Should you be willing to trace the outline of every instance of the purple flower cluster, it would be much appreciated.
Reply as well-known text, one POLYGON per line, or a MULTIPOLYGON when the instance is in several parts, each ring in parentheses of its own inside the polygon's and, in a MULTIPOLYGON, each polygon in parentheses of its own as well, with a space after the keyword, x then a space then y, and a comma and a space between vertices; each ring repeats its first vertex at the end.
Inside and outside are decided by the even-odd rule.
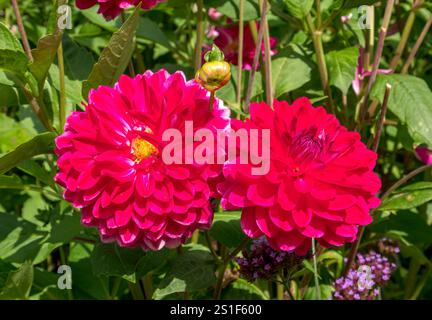
POLYGON ((273 279, 275 275, 279 274, 285 269, 291 269, 299 265, 303 261, 304 257, 298 256, 294 253, 285 252, 281 251, 277 251, 270 247, 266 239, 263 237, 253 241, 250 250, 245 249, 242 252, 243 257, 236 258, 236 262, 240 265, 240 274, 249 281, 253 281, 257 279, 264 279, 268 280, 273 279))
POLYGON ((381 286, 385 284, 390 278, 391 274, 396 268, 396 264, 390 262, 388 258, 374 251, 370 251, 369 253, 364 255, 360 253, 357 256, 357 264, 353 267, 357 269, 363 266, 368 266, 371 272, 370 276, 377 285, 381 286))
POLYGON ((334 283, 335 291, 332 297, 337 300, 372 300, 380 294, 380 288, 388 282, 392 273, 396 268, 396 264, 390 262, 388 258, 372 250, 366 254, 358 254, 355 262, 347 275, 338 279, 334 283))

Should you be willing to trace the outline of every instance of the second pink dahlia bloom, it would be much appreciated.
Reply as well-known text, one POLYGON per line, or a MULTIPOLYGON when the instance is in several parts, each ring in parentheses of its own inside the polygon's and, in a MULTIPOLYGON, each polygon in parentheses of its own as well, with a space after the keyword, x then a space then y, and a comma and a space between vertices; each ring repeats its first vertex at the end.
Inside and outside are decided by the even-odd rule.
POLYGON ((226 181, 219 184, 218 189, 222 195, 222 205, 226 208, 243 208, 241 219, 242 230, 250 237, 257 238, 265 235, 273 248, 285 251, 294 251, 302 256, 311 248, 311 239, 315 237, 322 246, 338 246, 356 240, 358 225, 366 225, 373 222, 369 210, 378 206, 380 202, 376 195, 381 186, 381 181, 373 171, 378 156, 363 144, 358 133, 349 131, 341 125, 333 115, 329 114, 321 107, 315 108, 307 98, 299 98, 292 105, 274 100, 274 111, 265 103, 256 103, 251 105, 251 117, 245 121, 232 120, 231 125, 233 130, 246 129, 250 136, 251 130, 270 129, 270 171, 265 175, 252 175, 252 165, 229 162, 224 165, 223 171, 226 181))
POLYGON ((129 8, 129 7, 138 5, 141 1, 141 9, 150 9, 158 3, 166 0, 76 0, 76 4, 78 8, 83 10, 94 6, 99 5, 98 13, 102 14, 106 19, 110 20, 115 18, 125 9, 129 8))
POLYGON ((181 164, 166 165, 161 156, 163 148, 170 142, 163 142, 162 135, 166 129, 178 129, 185 136, 185 121, 193 121, 193 130, 205 128, 214 132, 218 129, 226 129, 229 122, 229 112, 217 98, 211 112, 209 108, 209 93, 193 81, 186 82, 183 73, 177 72, 172 75, 163 70, 156 73, 147 72, 132 79, 124 75, 113 88, 102 86, 90 92, 88 104, 84 112, 74 112, 68 117, 64 133, 56 139, 59 172, 54 179, 65 188, 64 198, 82 210, 82 224, 98 228, 103 242, 116 241, 123 246, 140 246, 145 249, 158 250, 165 246, 175 247, 186 241, 197 228, 209 228, 212 221, 213 214, 209 199, 211 191, 206 180, 219 174, 216 165, 181 164))

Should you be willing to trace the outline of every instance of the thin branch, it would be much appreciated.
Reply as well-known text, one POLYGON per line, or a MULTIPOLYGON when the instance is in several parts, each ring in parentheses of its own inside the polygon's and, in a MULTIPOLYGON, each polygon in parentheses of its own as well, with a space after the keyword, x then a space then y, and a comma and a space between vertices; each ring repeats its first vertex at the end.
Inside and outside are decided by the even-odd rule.
MULTIPOLYGON (((262 15, 263 19, 262 20, 264 24, 264 45, 265 49, 264 56, 265 80, 266 92, 266 102, 271 108, 273 104, 273 95, 274 97, 272 83, 271 59, 271 52, 270 41, 269 28, 267 18, 267 11, 262 11, 262 15)), ((262 0, 266 4, 268 0, 262 0)), ((267 3, 266 5, 267 8, 267 3)))
POLYGON ((21 38, 25 52, 30 61, 33 61, 33 58, 25 29, 23 23, 22 17, 20 13, 19 6, 17 2, 17 0, 12 0, 12 4, 13 10, 15 15, 18 28, 21 38))
POLYGON ((238 54, 238 58, 237 81, 237 103, 239 107, 240 108, 241 108, 241 104, 242 84, 242 80, 243 72, 242 74, 243 64, 243 60, 244 38, 244 0, 240 0, 239 9, 239 17, 240 15, 239 24, 239 37, 238 54))
POLYGON ((201 68, 202 56, 202 50, 204 39, 204 30, 203 11, 204 7, 203 0, 197 0, 197 6, 198 10, 197 15, 197 37, 195 49, 195 72, 196 72, 201 68))
POLYGON ((401 73, 405 75, 408 71, 417 53, 427 34, 432 24, 432 15, 428 20, 424 27, 415 44, 411 51, 409 56, 406 61, 403 67, 401 73))
POLYGON ((377 152, 379 144, 385 119, 385 117, 388 107, 388 102, 392 87, 388 82, 386 85, 384 97, 382 106, 379 120, 377 121, 376 128, 373 145, 372 149, 376 152, 377 152))
POLYGON ((390 21, 393 7, 394 7, 394 0, 388 0, 385 11, 383 22, 380 30, 376 53, 375 54, 374 62, 371 76, 370 76, 365 94, 363 98, 364 99, 359 113, 359 120, 357 125, 357 129, 359 130, 364 120, 367 109, 370 92, 372 87, 376 80, 379 66, 381 59, 383 51, 385 39, 390 21))
MULTIPOLYGON (((258 37, 255 51, 254 58, 251 70, 249 77, 247 90, 245 99, 245 103, 244 107, 246 114, 249 110, 249 106, 252 94, 253 86, 257 68, 258 66, 259 59, 262 51, 261 49, 264 36, 264 25, 263 23, 264 15, 262 15, 259 29, 258 33, 258 37)), ((267 12, 267 1, 264 1, 263 4, 261 12, 263 12, 261 13, 267 12)))

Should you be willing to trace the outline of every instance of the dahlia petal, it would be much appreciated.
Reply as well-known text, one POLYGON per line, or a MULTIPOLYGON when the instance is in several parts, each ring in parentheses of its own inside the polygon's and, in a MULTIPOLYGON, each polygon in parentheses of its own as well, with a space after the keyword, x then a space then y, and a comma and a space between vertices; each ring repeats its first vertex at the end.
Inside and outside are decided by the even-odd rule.
POLYGON ((255 215, 256 223, 259 228, 266 236, 270 237, 274 237, 279 231, 279 230, 272 222, 268 215, 268 209, 266 208, 258 207, 255 211, 255 215))
POLYGON ((255 208, 244 208, 242 212, 241 219, 241 226, 244 232, 248 237, 252 238, 256 238, 263 235, 262 231, 261 231, 256 222, 255 208))
POLYGON ((295 223, 298 227, 303 228, 307 226, 310 222, 312 218, 312 214, 310 210, 311 209, 305 209, 301 210, 299 209, 295 209, 290 212, 292 212, 292 216, 295 223))
POLYGON ((269 212, 269 216, 274 225, 285 231, 290 231, 294 229, 294 222, 292 221, 291 214, 287 211, 284 210, 277 206, 275 206, 270 208, 269 212))
POLYGON ((346 209, 345 222, 350 224, 365 225, 370 224, 373 220, 371 216, 367 210, 357 205, 355 205, 350 208, 346 209))

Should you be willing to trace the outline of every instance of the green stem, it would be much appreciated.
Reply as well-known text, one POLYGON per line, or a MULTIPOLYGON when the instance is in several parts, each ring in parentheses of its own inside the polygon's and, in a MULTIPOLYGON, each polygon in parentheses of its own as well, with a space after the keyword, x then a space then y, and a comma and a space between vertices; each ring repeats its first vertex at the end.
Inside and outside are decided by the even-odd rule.
POLYGON ((280 276, 278 276, 278 281, 276 283, 276 287, 277 299, 280 300, 284 300, 284 288, 285 290, 284 282, 283 278, 280 276))
POLYGON ((369 6, 368 9, 369 21, 371 22, 370 29, 367 29, 367 37, 368 39, 366 43, 365 54, 364 69, 368 71, 372 70, 371 69, 371 62, 373 55, 374 48, 375 34, 375 11, 374 6, 369 6))
POLYGON ((264 58, 263 56, 264 66, 265 85, 266 91, 266 102, 271 108, 273 104, 273 95, 274 97, 272 83, 271 58, 271 54, 270 39, 268 23, 267 18, 267 12, 266 8, 268 7, 268 0, 260 0, 260 7, 264 8, 261 13, 262 16, 261 23, 263 23, 263 27, 264 33, 263 37, 264 47, 264 58))
POLYGON ((153 288, 152 279, 152 275, 150 272, 143 277, 141 281, 144 289, 145 296, 147 300, 151 300, 153 295, 153 288))
POLYGON ((20 33, 21 39, 24 49, 25 52, 30 61, 33 61, 33 57, 31 51, 30 45, 29 44, 27 35, 24 27, 22 18, 17 0, 12 0, 12 7, 15 15, 19 33, 20 33))
POLYGON ((212 242, 208 231, 204 231, 205 238, 209 249, 217 264, 221 263, 220 259, 213 247, 212 244, 212 242))
POLYGON ((411 10, 402 33, 401 38, 396 49, 396 51, 395 55, 391 61, 389 68, 393 70, 396 68, 404 51, 410 34, 414 23, 416 14, 414 10, 411 10))
POLYGON ((213 107, 215 99, 215 91, 211 91, 209 103, 209 109, 211 113, 213 111, 213 107))
POLYGON ((405 286, 405 293, 404 295, 405 299, 409 299, 412 295, 414 292, 416 285, 416 281, 421 267, 421 263, 418 259, 412 258, 410 262, 408 272, 406 277, 405 286))
POLYGON ((197 244, 199 240, 200 233, 199 230, 195 230, 192 236, 191 241, 192 244, 197 244))
POLYGON ((140 285, 140 281, 138 279, 137 282, 135 284, 131 282, 128 283, 132 296, 134 300, 145 300, 145 298, 140 285))
POLYGON ((218 272, 218 278, 213 298, 215 299, 213 300, 219 300, 221 295, 225 271, 228 265, 247 244, 249 242, 249 238, 244 238, 237 248, 236 248, 225 258, 224 259, 222 265, 219 267, 218 272))
POLYGON ((417 286, 414 291, 411 297, 410 296, 410 300, 416 300, 419 296, 421 292, 426 284, 428 280, 431 275, 432 271, 432 267, 429 265, 425 273, 419 281, 417 286))
POLYGON ((309 13, 306 18, 307 23, 311 32, 317 60, 318 67, 322 86, 324 91, 327 96, 328 100, 328 105, 330 109, 330 112, 334 114, 335 110, 333 102, 332 94, 329 82, 328 71, 326 63, 322 40, 322 31, 316 29, 313 23, 312 18, 309 13))
POLYGON ((122 278, 120 277, 115 277, 113 281, 113 284, 111 290, 110 296, 112 300, 115 300, 119 289, 121 284, 122 278))
POLYGON ((316 298, 317 300, 321 300, 321 292, 320 288, 318 275, 317 258, 317 254, 315 242, 315 240, 313 237, 312 242, 312 250, 313 260, 314 274, 315 286, 316 294, 316 298))
POLYGON ((197 37, 195 49, 195 72, 196 72, 201 68, 202 56, 202 50, 204 39, 204 26, 203 11, 204 7, 203 0, 197 0, 197 37))
POLYGON ((59 70, 60 93, 59 119, 59 132, 63 132, 65 124, 66 118, 66 98, 65 75, 64 61, 63 52, 63 46, 61 40, 57 51, 58 64, 59 70))
POLYGON ((239 34, 238 57, 237 80, 237 103, 240 109, 241 109, 241 103, 242 83, 243 59, 244 37, 244 0, 240 0, 239 7, 239 34))
POLYGON ((314 1, 316 2, 317 17, 317 21, 318 29, 320 29, 320 31, 322 26, 321 9, 321 1, 319 0, 314 1))

